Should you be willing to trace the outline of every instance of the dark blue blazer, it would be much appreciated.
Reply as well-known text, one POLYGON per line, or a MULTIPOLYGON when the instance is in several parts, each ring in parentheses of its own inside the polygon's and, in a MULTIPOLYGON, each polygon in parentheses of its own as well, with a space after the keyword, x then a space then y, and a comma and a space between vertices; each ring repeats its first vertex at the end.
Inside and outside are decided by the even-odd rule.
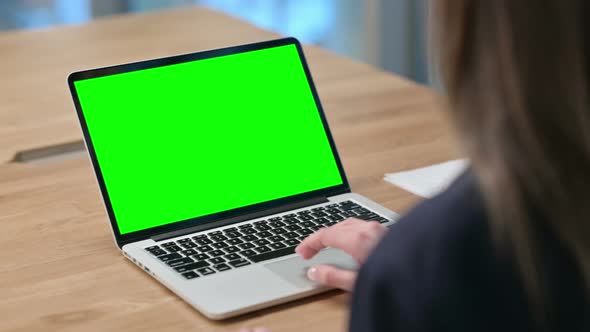
MULTIPOLYGON (((466 172, 443 193, 420 204, 393 226, 362 267, 353 293, 350 331, 359 332, 388 331, 491 331, 498 332, 539 330, 534 323, 524 287, 514 259, 507 251, 498 250, 498 246, 492 241, 489 222, 475 177, 466 172)), ((542 268, 551 311, 545 317, 544 330, 549 331, 590 331, 590 313, 584 283, 572 257, 550 231, 540 229, 542 268)))

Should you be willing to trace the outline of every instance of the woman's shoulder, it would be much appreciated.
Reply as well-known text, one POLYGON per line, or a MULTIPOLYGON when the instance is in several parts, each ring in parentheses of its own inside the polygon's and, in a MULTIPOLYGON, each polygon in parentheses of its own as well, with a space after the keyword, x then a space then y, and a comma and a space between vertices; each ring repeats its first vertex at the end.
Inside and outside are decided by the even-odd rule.
POLYGON ((485 207, 475 177, 468 172, 460 176, 447 190, 435 197, 424 201, 416 206, 397 222, 391 226, 387 235, 380 244, 375 252, 376 259, 383 259, 388 263, 393 265, 406 264, 413 265, 415 260, 426 260, 430 258, 440 262, 444 258, 446 264, 451 260, 460 259, 467 250, 473 254, 473 250, 488 250, 490 244, 489 223, 485 207), (442 257, 446 255, 453 255, 453 257, 442 257))
POLYGON ((394 312, 403 317, 408 328, 426 326, 430 320, 435 325, 451 326, 459 328, 472 324, 479 327, 482 321, 493 321, 492 317, 482 318, 481 313, 487 311, 482 306, 491 307, 508 300, 507 310, 526 305, 514 277, 513 267, 498 260, 492 243, 486 211, 475 177, 466 172, 443 193, 418 205, 391 227, 388 233, 375 249, 361 270, 357 284, 357 291, 376 294, 368 301, 387 301, 388 312, 394 312))

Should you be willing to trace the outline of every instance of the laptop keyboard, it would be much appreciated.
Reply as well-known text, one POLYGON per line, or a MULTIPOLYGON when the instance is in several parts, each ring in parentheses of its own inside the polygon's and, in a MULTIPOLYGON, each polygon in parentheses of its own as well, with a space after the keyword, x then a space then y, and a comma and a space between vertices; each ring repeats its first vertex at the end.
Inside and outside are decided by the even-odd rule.
POLYGON ((366 220, 374 220, 384 224, 389 220, 351 201, 340 202, 271 218, 207 233, 166 242, 159 245, 144 248, 150 253, 182 275, 187 279, 192 279, 280 257, 294 253, 297 245, 309 235, 322 228, 331 226, 350 217, 366 220))

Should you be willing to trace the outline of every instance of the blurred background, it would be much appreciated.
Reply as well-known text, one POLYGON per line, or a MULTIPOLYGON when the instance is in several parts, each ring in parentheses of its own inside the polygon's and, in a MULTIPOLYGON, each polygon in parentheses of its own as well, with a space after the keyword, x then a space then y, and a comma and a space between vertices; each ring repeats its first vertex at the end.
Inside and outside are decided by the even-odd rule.
POLYGON ((142 12, 198 4, 241 18, 258 26, 286 35, 298 37, 302 42, 318 45, 335 52, 379 67, 425 84, 429 84, 429 75, 427 66, 425 40, 426 24, 425 0, 0 0, 0 30, 29 29, 42 29, 57 25, 81 24, 91 20, 110 15, 142 12))

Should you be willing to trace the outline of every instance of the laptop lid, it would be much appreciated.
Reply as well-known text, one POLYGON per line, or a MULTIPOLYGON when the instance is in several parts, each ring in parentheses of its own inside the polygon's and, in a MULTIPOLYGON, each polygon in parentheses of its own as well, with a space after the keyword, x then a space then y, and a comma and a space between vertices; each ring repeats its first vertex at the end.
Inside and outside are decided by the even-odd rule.
POLYGON ((312 198, 336 195, 350 190, 299 42, 294 37, 271 41, 84 71, 70 74, 68 81, 86 143, 116 240, 119 246, 163 233, 245 215, 312 198))

